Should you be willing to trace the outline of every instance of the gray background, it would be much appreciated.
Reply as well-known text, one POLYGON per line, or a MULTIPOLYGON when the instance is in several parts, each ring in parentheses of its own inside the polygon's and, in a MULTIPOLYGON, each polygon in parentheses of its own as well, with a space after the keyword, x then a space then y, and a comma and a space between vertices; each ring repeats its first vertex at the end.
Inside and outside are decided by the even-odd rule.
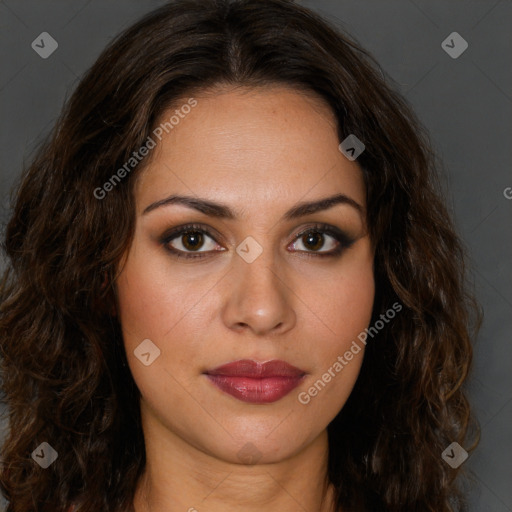
MULTIPOLYGON (((485 321, 475 346, 475 363, 468 389, 482 428, 482 438, 479 447, 464 464, 475 473, 475 486, 471 492, 472 512, 512 512, 512 381, 511 377, 512 347, 510 340, 512 309, 512 236, 512 199, 505 198, 505 190, 512 185, 512 73, 509 59, 512 54, 512 2, 508 0, 469 1, 425 0, 304 0, 301 4, 311 7, 349 32, 377 58, 385 72, 392 77, 430 131, 435 147, 445 164, 445 180, 449 190, 448 201, 470 255, 471 277, 485 313, 485 321), (455 30, 469 43, 468 49, 457 59, 451 58, 440 45, 455 30)), ((154 0, 101 1, 97 0, 0 0, 1 73, 0 78, 1 121, 0 184, 0 220, 3 225, 9 214, 8 194, 24 163, 28 161, 41 138, 51 127, 82 73, 91 65, 112 37, 143 14, 165 2, 154 0), (31 47, 31 42, 42 32, 50 32, 60 46, 48 59, 42 59, 31 47)))

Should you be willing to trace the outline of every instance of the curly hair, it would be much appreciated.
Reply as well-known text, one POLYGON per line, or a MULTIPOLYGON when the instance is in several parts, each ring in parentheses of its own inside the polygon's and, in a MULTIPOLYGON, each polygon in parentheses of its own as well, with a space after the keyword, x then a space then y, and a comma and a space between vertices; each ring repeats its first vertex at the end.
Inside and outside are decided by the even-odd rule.
POLYGON ((329 479, 335 487, 337 508, 344 511, 447 512, 466 510, 458 469, 452 469, 440 455, 454 440, 471 452, 478 441, 478 427, 462 387, 472 363, 472 339, 480 322, 480 311, 465 279, 465 251, 444 203, 437 159, 427 134, 409 106, 371 56, 356 41, 309 10, 287 0, 175 0, 155 10, 119 35, 105 50, 77 86, 54 129, 24 172, 15 195, 2 246, 9 262, 0 287, 0 334, 2 385, 9 429, 1 450, 0 488, 9 501, 7 512, 66 512, 73 503, 78 512, 133 510, 134 490, 146 464, 139 406, 140 395, 128 367, 118 318, 112 314, 119 265, 133 238, 135 219, 133 183, 149 159, 145 159, 100 201, 94 192, 145 142, 163 112, 180 99, 222 84, 252 87, 276 84, 314 93, 326 101, 336 116, 340 141, 354 133, 367 147, 358 159, 367 189, 367 222, 375 252, 374 269, 376 288, 372 322, 399 300, 404 309, 368 344, 358 380, 348 401, 329 426, 329 479), (58 459, 45 471, 35 464, 30 455, 41 442, 48 442, 58 453, 58 459))

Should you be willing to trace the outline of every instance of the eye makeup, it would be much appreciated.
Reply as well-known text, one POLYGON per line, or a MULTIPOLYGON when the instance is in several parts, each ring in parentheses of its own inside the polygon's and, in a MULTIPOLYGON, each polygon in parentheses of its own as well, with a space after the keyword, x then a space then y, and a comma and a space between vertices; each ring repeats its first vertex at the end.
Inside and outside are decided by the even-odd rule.
MULTIPOLYGON (((175 258, 195 259, 209 257, 216 252, 225 252, 225 248, 204 251, 194 250, 194 248, 202 249, 207 238, 211 239, 217 246, 221 247, 209 227, 205 225, 192 223, 176 227, 166 231, 160 238, 159 243, 175 258), (179 249, 170 244, 178 239, 183 249, 179 249), (184 245, 184 237, 188 237, 184 245)), ((340 256, 345 250, 352 246, 356 239, 337 227, 323 223, 315 223, 306 227, 293 237, 293 241, 287 247, 293 246, 300 241, 306 248, 306 244, 318 245, 319 241, 322 249, 329 237, 336 246, 332 249, 327 251, 311 250, 302 250, 292 249, 291 252, 303 253, 307 256, 324 258, 340 256)))

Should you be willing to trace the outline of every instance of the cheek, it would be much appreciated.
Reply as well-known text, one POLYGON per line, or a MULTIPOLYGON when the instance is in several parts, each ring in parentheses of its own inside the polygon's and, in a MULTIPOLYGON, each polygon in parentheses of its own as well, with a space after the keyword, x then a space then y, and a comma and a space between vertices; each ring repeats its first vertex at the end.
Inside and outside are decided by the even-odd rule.
POLYGON ((172 350, 164 343, 165 335, 179 338, 180 319, 185 315, 182 295, 183 291, 174 286, 169 286, 168 279, 164 279, 160 269, 156 266, 148 264, 148 259, 134 247, 116 283, 118 311, 128 363, 131 373, 142 396, 155 412, 160 409, 163 400, 172 394, 172 388, 176 378, 183 382, 183 376, 176 373, 184 366, 181 361, 191 357, 187 352, 186 344, 178 350, 172 350), (143 359, 136 356, 150 352, 147 367, 143 359), (170 362, 174 363, 176 367, 170 367, 170 362), (142 345, 147 348, 141 350, 142 345))
MULTIPOLYGON (((346 254, 346 258, 341 261, 338 267, 334 268, 326 267, 320 271, 316 267, 313 271, 305 266, 301 271, 302 279, 299 294, 311 313, 308 316, 309 330, 317 331, 323 357, 336 351, 342 350, 348 344, 363 330, 367 327, 370 321, 374 302, 375 288, 373 269, 373 255, 367 242, 363 241, 357 250, 346 254)), ((306 323, 303 328, 308 331, 306 323)))
MULTIPOLYGON (((343 374, 343 378, 332 379, 335 385, 351 386, 357 378, 364 354, 365 346, 358 337, 368 326, 371 319, 374 297, 374 285, 373 278, 360 277, 361 279, 350 279, 337 282, 333 282, 320 305, 322 313, 322 318, 327 333, 322 342, 316 345, 318 351, 311 357, 316 361, 315 370, 317 376, 329 372, 339 374, 343 374), (338 363, 341 355, 343 368, 333 366, 338 363)), ((331 381, 327 375, 325 380, 331 381)))
POLYGON ((309 333, 308 340, 315 340, 314 350, 309 349, 309 357, 312 373, 299 391, 298 400, 305 407, 308 414, 327 423, 336 415, 346 402, 358 377, 365 351, 365 345, 358 336, 369 326, 374 303, 375 289, 373 270, 373 257, 367 247, 346 260, 340 271, 330 273, 328 278, 313 280, 306 277, 304 282, 310 285, 301 292, 308 295, 315 315, 310 317, 309 328, 304 324, 304 331, 309 333))
POLYGON ((172 380, 168 372, 185 384, 190 378, 190 361, 195 361, 205 332, 199 332, 209 312, 204 310, 204 304, 201 300, 207 292, 215 283, 214 276, 207 276, 201 273, 192 280, 189 271, 184 273, 176 272, 170 273, 168 261, 152 248, 147 249, 135 240, 116 284, 118 318, 121 326, 128 362, 133 376, 143 394, 152 394, 172 380), (148 366, 144 366, 134 353, 143 341, 149 339, 157 348, 158 357, 148 366), (194 330, 198 331, 194 336, 194 330))
POLYGON ((373 274, 369 271, 343 276, 338 279, 333 279, 323 301, 323 311, 325 311, 326 321, 334 333, 344 338, 348 335, 365 328, 370 320, 374 299, 374 285, 373 274))
POLYGON ((168 265, 164 257, 151 250, 140 249, 135 241, 128 258, 118 279, 116 284, 119 320, 122 326, 127 344, 132 344, 146 338, 162 340, 165 334, 179 328, 201 294, 201 288, 189 278, 184 277, 175 272, 170 274, 168 265))
POLYGON ((365 346, 358 337, 370 323, 375 295, 375 287, 373 271, 373 259, 369 256, 356 261, 352 268, 353 272, 348 273, 333 286, 332 290, 334 294, 336 289, 340 290, 336 300, 332 300, 332 305, 329 311, 333 331, 338 335, 336 340, 329 348, 329 367, 340 356, 346 355, 347 365, 342 369, 346 374, 345 378, 355 381, 362 363, 365 346))

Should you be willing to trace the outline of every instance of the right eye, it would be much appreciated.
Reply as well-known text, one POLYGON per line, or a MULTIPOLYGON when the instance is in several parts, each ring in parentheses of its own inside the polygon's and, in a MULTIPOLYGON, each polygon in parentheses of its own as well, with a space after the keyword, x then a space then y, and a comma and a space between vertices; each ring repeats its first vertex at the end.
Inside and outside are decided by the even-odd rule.
POLYGON ((211 252, 222 252, 214 250, 216 246, 220 247, 208 230, 202 226, 193 224, 182 226, 166 233, 162 239, 161 242, 165 249, 178 258, 200 258, 204 257, 211 252), (206 250, 198 250, 205 248, 206 243, 206 250))

